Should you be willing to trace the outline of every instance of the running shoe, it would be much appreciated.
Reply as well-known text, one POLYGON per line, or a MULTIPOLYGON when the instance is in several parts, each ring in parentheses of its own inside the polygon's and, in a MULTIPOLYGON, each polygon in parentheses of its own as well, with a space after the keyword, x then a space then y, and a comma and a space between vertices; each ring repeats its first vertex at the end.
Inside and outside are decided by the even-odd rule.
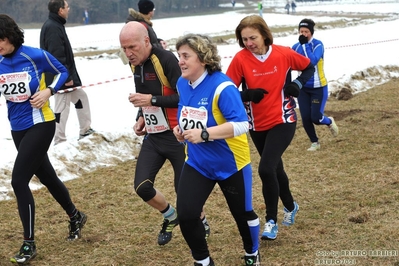
POLYGON ((13 263, 17 263, 20 265, 24 265, 29 263, 29 261, 33 259, 37 254, 36 247, 34 242, 30 242, 24 241, 23 244, 20 249, 19 253, 17 254, 9 260, 13 263))
POLYGON ((310 148, 307 149, 307 151, 315 151, 320 150, 320 144, 317 142, 313 142, 310 147, 310 148))
POLYGON ((284 207, 284 217, 282 223, 283 225, 288 226, 293 225, 295 221, 295 217, 299 209, 299 205, 294 201, 294 210, 290 212, 289 210, 284 207))
POLYGON ((333 117, 327 117, 331 120, 331 124, 329 125, 328 126, 332 135, 335 137, 338 135, 339 131, 338 126, 337 126, 333 117))
MULTIPOLYGON (((206 266, 215 266, 214 262, 213 261, 211 257, 210 259, 210 263, 206 266)), ((194 266, 204 266, 200 263, 194 262, 194 266)))
POLYGON ((85 137, 90 135, 94 133, 96 131, 91 128, 89 128, 84 134, 80 134, 79 139, 79 140, 84 138, 85 137))
POLYGON ((278 230, 278 226, 275 222, 274 220, 270 219, 269 221, 265 223, 264 231, 263 232, 261 238, 263 240, 275 240, 277 237, 278 230))
POLYGON ((74 219, 69 222, 69 235, 67 239, 67 240, 72 241, 81 238, 81 232, 87 220, 87 215, 82 212, 78 212, 78 213, 74 219))
POLYGON ((158 244, 160 245, 164 245, 170 242, 172 238, 172 232, 175 226, 176 227, 178 224, 178 219, 176 216, 176 219, 169 221, 168 219, 164 219, 160 233, 159 231, 158 240, 158 244))
POLYGON ((255 256, 245 256, 243 257, 245 261, 245 266, 259 266, 261 265, 260 260, 260 254, 258 250, 258 254, 255 256))

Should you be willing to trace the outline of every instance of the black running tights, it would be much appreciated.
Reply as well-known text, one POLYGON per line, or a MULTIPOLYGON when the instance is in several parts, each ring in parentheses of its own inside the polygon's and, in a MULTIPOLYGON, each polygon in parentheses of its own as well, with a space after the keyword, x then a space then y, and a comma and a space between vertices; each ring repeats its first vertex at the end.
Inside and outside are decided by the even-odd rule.
POLYGON ((251 138, 257 150, 261 157, 260 159, 258 171, 260 177, 262 181, 262 190, 266 206, 266 221, 273 219, 277 224, 278 202, 279 198, 281 198, 283 205, 289 210, 293 210, 294 208, 293 198, 289 186, 289 181, 283 165, 282 156, 285 151, 293 139, 296 128, 296 122, 289 124, 280 124, 266 131, 250 131, 251 138))
POLYGON ((12 173, 12 178, 11 182, 17 201, 20 218, 23 226, 25 239, 34 239, 35 206, 33 196, 29 187, 29 183, 34 174, 37 176, 42 184, 47 187, 51 194, 67 213, 69 215, 75 211, 75 207, 71 200, 68 190, 62 181, 58 177, 54 169, 49 160, 47 153, 55 131, 55 121, 51 121, 37 124, 28 129, 21 131, 12 131, 12 137, 18 152, 15 161, 12 173))

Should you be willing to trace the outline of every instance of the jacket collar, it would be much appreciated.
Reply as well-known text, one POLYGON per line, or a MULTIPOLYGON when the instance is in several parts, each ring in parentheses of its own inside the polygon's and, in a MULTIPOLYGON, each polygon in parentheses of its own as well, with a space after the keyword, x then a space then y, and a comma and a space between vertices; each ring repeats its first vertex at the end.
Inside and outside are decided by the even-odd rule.
POLYGON ((50 12, 49 15, 49 19, 55 20, 57 22, 63 25, 66 23, 66 19, 63 18, 57 14, 53 13, 50 12))

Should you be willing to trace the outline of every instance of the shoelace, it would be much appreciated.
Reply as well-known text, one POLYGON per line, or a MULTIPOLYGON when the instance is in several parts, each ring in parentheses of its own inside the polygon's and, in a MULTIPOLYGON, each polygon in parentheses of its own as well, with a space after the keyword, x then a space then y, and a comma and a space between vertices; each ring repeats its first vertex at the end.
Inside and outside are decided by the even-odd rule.
POLYGON ((161 232, 170 232, 168 233, 172 232, 172 231, 176 225, 173 223, 172 222, 174 221, 170 221, 166 219, 164 219, 164 223, 163 221, 161 232))
POLYGON ((70 235, 73 236, 80 230, 80 226, 82 221, 81 218, 73 221, 69 221, 70 225, 70 235))
POLYGON ((291 223, 291 219, 292 215, 293 212, 285 212, 284 215, 284 219, 283 217, 284 222, 289 223, 291 223))
POLYGON ((265 227, 264 231, 269 232, 271 232, 273 228, 275 225, 270 223, 266 223, 265 226, 265 227))

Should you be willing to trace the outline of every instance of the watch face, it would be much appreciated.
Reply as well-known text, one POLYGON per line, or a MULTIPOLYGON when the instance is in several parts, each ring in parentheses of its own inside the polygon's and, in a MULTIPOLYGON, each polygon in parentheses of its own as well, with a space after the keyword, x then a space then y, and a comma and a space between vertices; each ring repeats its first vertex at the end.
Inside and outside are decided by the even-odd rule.
POLYGON ((151 103, 154 104, 155 104, 157 100, 155 96, 153 96, 151 100, 151 103))
POLYGON ((202 139, 206 141, 208 141, 209 135, 210 134, 206 131, 202 131, 201 136, 202 139))

